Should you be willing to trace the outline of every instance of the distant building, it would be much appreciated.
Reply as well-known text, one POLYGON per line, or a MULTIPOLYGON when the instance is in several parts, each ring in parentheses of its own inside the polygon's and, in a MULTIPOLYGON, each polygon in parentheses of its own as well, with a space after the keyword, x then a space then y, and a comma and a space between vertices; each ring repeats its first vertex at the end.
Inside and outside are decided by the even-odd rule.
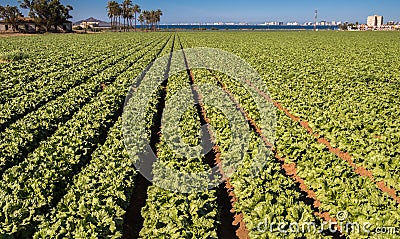
POLYGON ((20 18, 16 27, 16 29, 13 29, 11 24, 7 22, 4 20, 0 21, 0 31, 3 32, 18 31, 31 32, 35 32, 37 29, 35 22, 33 18, 20 18))
POLYGON ((79 26, 84 29, 107 29, 111 28, 111 23, 102 21, 94 18, 92 17, 89 18, 75 23, 74 22, 74 27, 79 26))
POLYGON ((382 27, 380 26, 384 25, 383 18, 383 16, 377 16, 377 27, 382 27))
POLYGON ((376 24, 376 17, 374 16, 368 16, 367 21, 367 25, 370 27, 374 27, 376 24))
MULTIPOLYGON (((12 28, 11 24, 5 21, 4 20, 0 21, 0 32, 7 32, 16 31, 21 32, 32 33, 38 31, 40 31, 40 27, 36 24, 34 19, 32 18, 21 17, 20 19, 19 17, 17 24, 16 29, 12 28)), ((57 26, 57 30, 52 25, 50 30, 52 31, 56 30, 57 31, 68 32, 72 31, 72 22, 68 21, 66 21, 61 25, 57 26)))
POLYGON ((81 21, 80 27, 85 28, 92 28, 97 27, 99 26, 99 22, 95 21, 83 21, 82 23, 81 21))
POLYGON ((263 24, 261 25, 274 26, 281 26, 285 24, 283 22, 273 21, 271 22, 266 22, 263 24))
POLYGON ((383 24, 383 16, 373 15, 375 16, 368 16, 367 21, 367 26, 371 28, 380 28, 383 24))
POLYGON ((335 21, 321 21, 317 22, 305 22, 304 25, 307 26, 313 26, 315 24, 318 26, 336 26, 339 24, 335 21))

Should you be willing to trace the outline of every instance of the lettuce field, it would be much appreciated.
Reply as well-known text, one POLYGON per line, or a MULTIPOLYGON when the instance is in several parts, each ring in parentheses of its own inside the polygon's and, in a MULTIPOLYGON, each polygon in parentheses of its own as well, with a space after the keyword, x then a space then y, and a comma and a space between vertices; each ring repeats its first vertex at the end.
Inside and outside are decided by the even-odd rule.
MULTIPOLYGON (((244 32, 217 31, 213 32, 164 32, 146 33, 62 34, 22 37, 0 38, 0 238, 237 238, 241 239, 276 238, 400 238, 400 34, 396 32, 244 32), (193 49, 218 49, 236 56, 249 64, 262 78, 262 86, 248 79, 246 85, 223 72, 209 68, 189 68, 193 60, 188 53, 193 49), (178 178, 172 178, 160 167, 160 163, 172 169, 185 172, 202 172, 215 166, 224 183, 206 190, 187 192, 167 189, 161 185, 171 184, 178 189, 183 187, 178 178), (146 140, 157 159, 148 172, 153 177, 151 182, 139 169, 131 151, 140 148, 135 140, 126 137, 126 118, 143 124, 142 129, 129 128, 137 137, 146 140), (222 98, 230 102, 225 105, 237 110, 245 123, 246 147, 236 146, 235 127, 223 109, 222 98), (152 71, 166 77, 151 93, 150 101, 141 96, 140 89, 152 71), (136 103, 146 108, 142 114, 124 114, 131 103, 128 96, 137 93, 136 103), (190 156, 176 150, 182 143, 205 152, 190 156), (235 172, 226 177, 227 165, 234 156, 242 159, 235 172), (221 94, 209 93, 200 83, 220 89, 221 94), (263 102, 273 108, 273 115, 268 113, 256 102, 263 102), (166 59, 165 67, 157 67, 154 61, 161 58, 166 59), (264 125, 263 118, 274 117, 274 124, 264 125), (261 164, 257 173, 253 173, 254 161, 261 164), (172 74, 178 63, 183 70, 172 74), (207 152, 203 139, 212 144, 207 152)), ((229 62, 217 62, 233 71, 242 70, 229 62)))

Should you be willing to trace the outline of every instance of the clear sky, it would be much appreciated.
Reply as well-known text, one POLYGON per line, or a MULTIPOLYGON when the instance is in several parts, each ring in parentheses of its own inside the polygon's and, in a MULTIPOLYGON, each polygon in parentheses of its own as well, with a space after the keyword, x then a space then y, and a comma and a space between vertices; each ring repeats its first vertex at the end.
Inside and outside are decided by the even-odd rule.
MULTIPOLYGON (((333 21, 333 20, 365 23, 367 16, 376 14, 383 15, 385 22, 389 20, 400 21, 400 0, 338 0, 334 1, 328 0, 276 0, 272 1, 266 0, 248 0, 246 1, 232 0, 137 0, 133 2, 140 5, 142 10, 161 9, 164 13, 162 19, 162 23, 168 24, 172 23, 219 22, 238 22, 261 23, 267 21, 296 21, 300 22, 313 21, 314 11, 317 8, 319 12, 319 20, 333 21)), ((94 17, 103 20, 107 20, 106 8, 107 0, 60 0, 64 4, 71 4, 75 9, 70 13, 74 16, 73 21, 77 21, 90 17, 94 17)), ((17 0, 0 0, 0 5, 19 5, 17 0)))

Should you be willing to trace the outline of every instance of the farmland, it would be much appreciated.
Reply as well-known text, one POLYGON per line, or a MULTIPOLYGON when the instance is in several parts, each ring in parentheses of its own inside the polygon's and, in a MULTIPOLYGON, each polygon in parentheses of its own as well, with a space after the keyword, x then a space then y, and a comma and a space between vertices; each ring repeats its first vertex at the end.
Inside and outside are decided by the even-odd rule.
MULTIPOLYGON (((289 238, 400 238, 400 34, 393 32, 227 32, 201 32, 115 33, 84 35, 52 35, 2 38, 0 44, 0 238, 289 238), (186 69, 192 64, 189 48, 216 48, 231 53, 247 62, 262 78, 262 86, 248 79, 246 86, 223 72, 208 68, 186 69), (203 191, 179 192, 183 185, 175 185, 163 165, 182 172, 200 173, 219 164, 218 176, 224 178, 228 161, 239 154, 243 159, 237 170, 221 185, 203 191), (126 118, 143 123, 141 128, 129 132, 146 141, 158 159, 151 169, 153 184, 138 170, 133 150, 142 146, 136 141, 126 137, 126 118), (222 94, 239 113, 246 125, 246 148, 231 148, 236 142, 231 136, 235 130, 226 114, 216 106, 222 94), (128 92, 140 94, 141 87, 146 83, 145 69, 167 78, 150 95, 149 101, 144 97, 133 97, 132 102, 145 107, 142 114, 128 114, 124 107, 129 109, 128 92), (178 148, 183 144, 168 138, 175 132, 186 145, 204 147, 201 137, 216 143, 208 153, 193 156, 173 151, 170 140, 178 148), (291 230, 290 223, 316 226, 316 230, 291 230), (368 225, 368 231, 348 230, 346 223, 368 225), (198 84, 208 84, 217 88, 224 94, 209 93, 198 84), (263 120, 266 116, 274 119, 273 138, 263 120), (165 67, 159 68, 151 63, 161 57, 167 61, 165 67), (273 109, 273 115, 265 108, 257 107, 260 100, 273 109), (257 173, 251 173, 254 162, 263 164, 257 173), (183 89, 190 89, 175 103, 171 103, 183 89), (172 75, 177 61, 184 70, 172 75), (169 131, 163 126, 178 118, 169 131), (172 115, 181 108, 185 108, 183 115, 172 115), (186 109, 185 102, 197 102, 186 109), (178 190, 169 190, 161 185, 168 185, 178 190), (378 234, 384 228, 392 233, 378 234), (201 135, 198 129, 207 124, 201 135), (331 231, 328 226, 330 222, 335 224, 331 231)), ((231 62, 218 62, 229 67, 231 62)))

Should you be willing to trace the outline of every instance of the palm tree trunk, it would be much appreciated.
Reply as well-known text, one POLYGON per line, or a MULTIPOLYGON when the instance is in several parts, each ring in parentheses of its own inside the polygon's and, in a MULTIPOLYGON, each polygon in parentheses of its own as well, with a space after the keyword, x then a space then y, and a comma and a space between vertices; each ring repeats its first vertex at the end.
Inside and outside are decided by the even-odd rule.
POLYGON ((137 15, 135 11, 135 13, 135 33, 136 31, 136 27, 137 15))

